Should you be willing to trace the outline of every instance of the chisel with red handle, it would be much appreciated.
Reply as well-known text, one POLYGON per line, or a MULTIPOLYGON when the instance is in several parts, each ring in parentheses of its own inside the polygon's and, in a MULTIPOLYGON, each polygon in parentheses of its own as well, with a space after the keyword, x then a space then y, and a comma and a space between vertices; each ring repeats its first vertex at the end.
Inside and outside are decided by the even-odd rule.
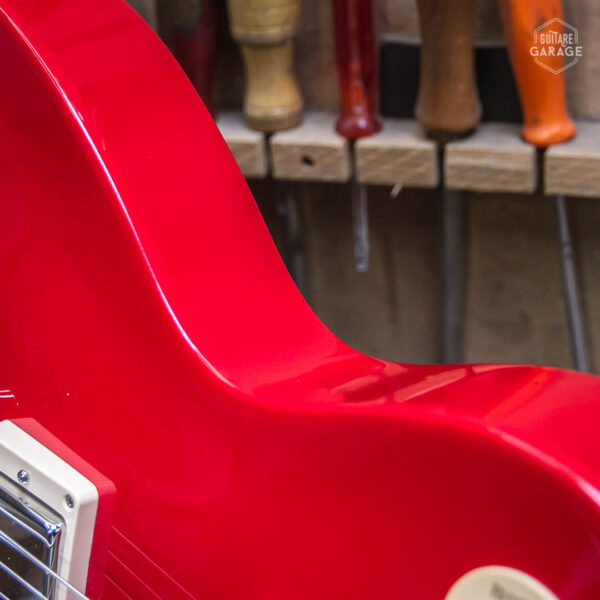
MULTIPOLYGON (((332 0, 332 18, 334 26, 336 56, 341 90, 341 111, 336 126, 338 133, 351 141, 351 148, 354 159, 354 141, 359 138, 368 136, 380 130, 382 126, 377 109, 377 70, 376 47, 373 23, 373 8, 371 0, 332 0)), ((360 273, 368 270, 370 253, 367 194, 365 185, 359 183, 354 173, 352 185, 354 232, 354 251, 356 268, 360 273)))

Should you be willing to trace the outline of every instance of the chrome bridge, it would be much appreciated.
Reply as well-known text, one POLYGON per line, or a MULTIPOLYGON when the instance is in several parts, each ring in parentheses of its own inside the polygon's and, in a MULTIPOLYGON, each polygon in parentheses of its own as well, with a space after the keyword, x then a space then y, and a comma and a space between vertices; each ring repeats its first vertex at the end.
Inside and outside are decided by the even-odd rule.
MULTIPOLYGON (((54 598, 55 580, 49 575, 56 572, 58 561, 60 541, 64 526, 64 522, 60 516, 46 507, 37 499, 22 492, 1 472, 0 475, 0 599, 20 600, 32 597, 54 598)), ((21 477, 28 476, 24 470, 21 477)))
POLYGON ((83 592, 86 586, 98 495, 96 488, 87 479, 34 438, 10 421, 1 421, 0 426, 0 600, 89 600, 83 592))

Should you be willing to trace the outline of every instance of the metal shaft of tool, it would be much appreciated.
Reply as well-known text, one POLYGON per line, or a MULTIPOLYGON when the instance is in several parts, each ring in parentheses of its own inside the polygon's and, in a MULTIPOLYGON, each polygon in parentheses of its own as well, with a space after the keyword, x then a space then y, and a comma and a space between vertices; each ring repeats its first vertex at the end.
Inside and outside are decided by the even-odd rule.
POLYGON ((567 203, 565 197, 559 195, 554 198, 559 256, 561 266, 566 313, 569 332, 573 365, 578 371, 587 372, 592 371, 588 348, 588 343, 585 322, 579 288, 573 245, 570 227, 567 203))
POLYGON ((370 262, 370 238, 369 227, 368 198, 366 185, 359 182, 356 175, 355 167, 356 163, 355 157, 354 140, 351 143, 351 156, 354 167, 354 173, 351 183, 352 208, 353 224, 353 246, 355 265, 356 271, 362 273, 368 271, 370 262))
POLYGON ((463 234, 464 210, 463 192, 447 189, 444 173, 444 145, 441 141, 438 153, 440 169, 440 183, 442 210, 441 287, 442 302, 441 313, 441 354, 442 362, 446 364, 456 364, 464 361, 464 302, 463 298, 464 280, 463 266, 464 262, 463 234))
POLYGON ((463 362, 464 328, 463 287, 464 281, 463 265, 464 261, 463 238, 463 216, 464 210, 462 193, 442 187, 442 361, 447 364, 454 364, 463 362))
POLYGON ((291 276, 302 295, 306 297, 306 281, 305 264, 302 240, 302 231, 299 210, 296 198, 290 190, 289 183, 284 181, 276 181, 277 208, 282 234, 282 257, 291 276))
POLYGON ((368 271, 370 259, 370 242, 369 229, 368 206, 368 201, 366 185, 359 183, 355 177, 352 181, 352 201, 353 223, 355 268, 359 272, 364 272, 368 271))

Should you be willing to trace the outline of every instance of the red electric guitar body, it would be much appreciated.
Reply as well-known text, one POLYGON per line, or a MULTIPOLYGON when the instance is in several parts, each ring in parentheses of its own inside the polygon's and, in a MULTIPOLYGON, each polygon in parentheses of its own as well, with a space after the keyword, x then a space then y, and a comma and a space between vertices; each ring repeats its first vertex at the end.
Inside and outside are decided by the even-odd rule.
POLYGON ((87 584, 87 596, 109 600, 443 600, 454 585, 452 600, 477 598, 454 583, 476 568, 502 566, 487 579, 469 575, 483 600, 598 600, 600 590, 600 379, 551 368, 476 365, 440 367, 398 365, 364 356, 343 344, 315 317, 290 280, 244 180, 201 100, 162 43, 125 3, 119 0, 0 0, 0 420, 29 419, 114 484, 117 497, 113 523, 98 533, 109 545, 105 571, 87 584))

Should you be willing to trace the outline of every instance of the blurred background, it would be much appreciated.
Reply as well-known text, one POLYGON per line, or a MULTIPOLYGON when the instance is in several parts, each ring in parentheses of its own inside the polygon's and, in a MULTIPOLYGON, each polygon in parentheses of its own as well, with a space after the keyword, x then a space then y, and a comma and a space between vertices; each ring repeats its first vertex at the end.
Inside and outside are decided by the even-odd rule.
MULTIPOLYGON (((271 176, 270 136, 256 138, 266 154, 265 168, 243 170, 272 234, 313 310, 340 338, 363 352, 379 357, 412 364, 441 362, 441 195, 435 184, 397 189, 388 184, 367 186, 370 248, 368 271, 358 272, 353 250, 354 240, 351 183, 304 176, 281 183, 271 176)), ((534 182, 529 193, 499 190, 463 192, 463 294, 464 360, 468 362, 511 362, 573 367, 553 204, 543 190, 541 160, 538 154, 534 182)), ((222 115, 233 121, 242 113, 246 83, 240 47, 232 37, 225 0, 129 0, 132 5, 161 36, 189 74, 201 62, 197 85, 219 123, 222 115)), ((375 40, 379 68, 377 91, 385 128, 386 119, 413 119, 418 84, 420 39, 415 0, 373 0, 375 40)), ((289 37, 295 47, 294 63, 304 104, 304 123, 314 114, 331 115, 331 133, 340 102, 331 2, 324 0, 302 0, 297 32, 289 37)), ((475 32, 477 81, 483 106, 483 122, 518 123, 522 117, 510 69, 496 0, 480 0, 476 7, 475 32)), ((600 373, 600 201, 593 185, 582 197, 572 193, 568 201, 581 300, 592 366, 600 373)), ((577 28, 585 56, 565 73, 570 113, 576 120, 588 123, 600 119, 600 4, 592 0, 564 0, 565 20, 577 28)), ((598 172, 598 146, 581 158, 589 172, 598 172)))

